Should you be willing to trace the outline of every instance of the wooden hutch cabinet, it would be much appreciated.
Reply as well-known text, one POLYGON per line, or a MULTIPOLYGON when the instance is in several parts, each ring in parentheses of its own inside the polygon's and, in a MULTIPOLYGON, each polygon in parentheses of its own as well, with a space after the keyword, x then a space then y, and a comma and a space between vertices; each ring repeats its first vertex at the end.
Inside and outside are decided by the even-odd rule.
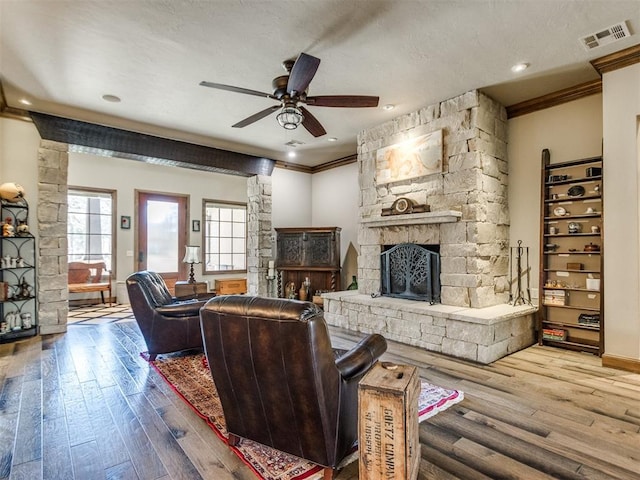
POLYGON ((313 295, 318 291, 336 291, 340 289, 340 227, 310 227, 306 228, 276 228, 277 255, 275 265, 277 272, 278 297, 286 297, 286 285, 294 282, 296 294, 307 277, 310 281, 309 296, 313 295))

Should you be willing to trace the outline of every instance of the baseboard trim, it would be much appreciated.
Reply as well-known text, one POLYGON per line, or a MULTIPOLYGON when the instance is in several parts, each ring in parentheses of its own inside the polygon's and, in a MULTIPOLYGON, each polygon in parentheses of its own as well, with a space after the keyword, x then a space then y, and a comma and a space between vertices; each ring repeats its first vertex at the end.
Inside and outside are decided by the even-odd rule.
POLYGON ((640 359, 637 359, 612 355, 606 353, 602 355, 602 366, 623 370, 628 371, 635 373, 640 373, 640 359))

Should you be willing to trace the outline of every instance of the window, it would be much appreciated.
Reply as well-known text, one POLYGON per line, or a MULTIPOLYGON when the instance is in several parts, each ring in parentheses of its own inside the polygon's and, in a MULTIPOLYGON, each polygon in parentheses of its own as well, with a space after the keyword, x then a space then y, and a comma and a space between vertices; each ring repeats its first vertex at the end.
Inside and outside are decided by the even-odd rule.
POLYGON ((204 232, 204 246, 203 251, 205 266, 205 274, 223 272, 246 271, 246 241, 247 209, 246 204, 237 204, 208 200, 204 200, 205 227, 204 232))
POLYGON ((104 261, 108 270, 112 270, 113 238, 113 218, 114 192, 110 191, 69 188, 68 193, 68 225, 67 229, 68 245, 68 261, 104 261))

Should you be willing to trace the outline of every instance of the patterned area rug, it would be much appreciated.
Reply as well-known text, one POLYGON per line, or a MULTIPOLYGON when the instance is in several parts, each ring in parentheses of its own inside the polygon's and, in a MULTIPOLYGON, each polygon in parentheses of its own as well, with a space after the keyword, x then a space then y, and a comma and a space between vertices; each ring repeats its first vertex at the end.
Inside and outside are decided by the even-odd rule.
MULTIPOLYGON (((227 442, 227 433, 222 408, 203 353, 194 355, 175 355, 163 356, 150 363, 191 408, 211 427, 221 440, 227 442)), ((262 480, 314 480, 322 478, 322 467, 307 461, 246 439, 242 439, 239 445, 231 448, 256 474, 262 480)), ((448 390, 422 381, 419 403, 419 421, 421 422, 463 399, 463 392, 456 390, 448 390)), ((357 452, 346 459, 345 465, 357 459, 357 452)), ((142 357, 148 360, 148 356, 143 352, 142 357)))

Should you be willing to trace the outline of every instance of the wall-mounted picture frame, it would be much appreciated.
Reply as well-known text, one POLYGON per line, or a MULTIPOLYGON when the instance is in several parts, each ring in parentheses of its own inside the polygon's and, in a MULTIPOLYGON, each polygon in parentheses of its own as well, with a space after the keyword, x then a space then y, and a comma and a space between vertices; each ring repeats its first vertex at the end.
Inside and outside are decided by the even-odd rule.
POLYGON ((121 230, 122 229, 130 229, 131 227, 131 217, 129 216, 121 216, 120 223, 121 230))
POLYGON ((408 180, 429 175, 441 173, 443 161, 443 129, 407 139, 380 149, 376 150, 376 181, 378 185, 408 180))
POLYGON ((192 231, 195 232, 200 232, 200 220, 192 220, 192 231))

